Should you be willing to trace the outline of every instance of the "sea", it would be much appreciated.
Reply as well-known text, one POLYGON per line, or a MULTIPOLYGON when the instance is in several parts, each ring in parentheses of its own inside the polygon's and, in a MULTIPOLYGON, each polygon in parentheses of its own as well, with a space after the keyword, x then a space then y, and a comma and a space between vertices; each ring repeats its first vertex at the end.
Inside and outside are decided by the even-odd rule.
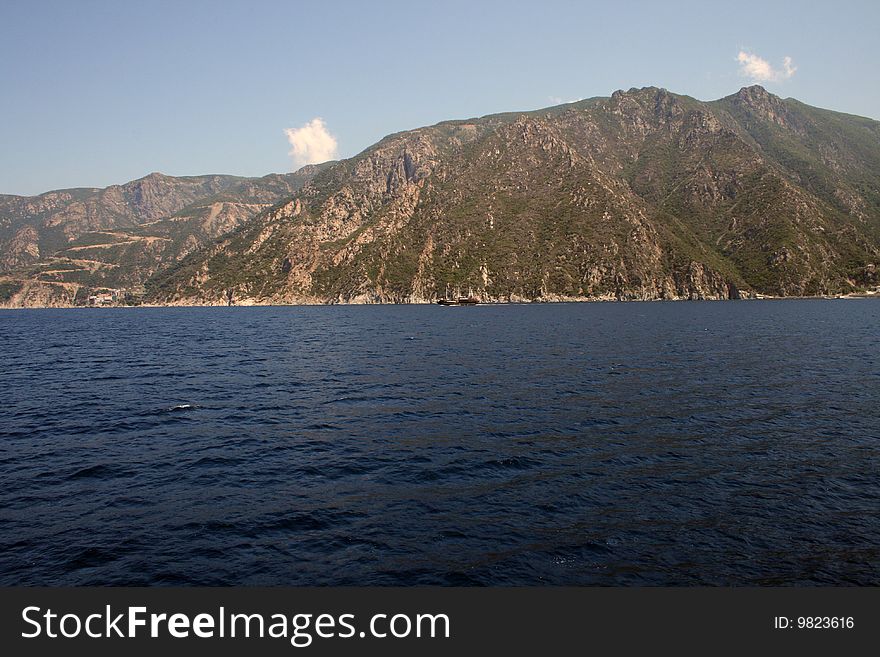
POLYGON ((496 305, 453 307, 418 305, 279 307, 44 309, 0 311, 0 585, 586 585, 651 586, 880 585, 880 299, 496 305))

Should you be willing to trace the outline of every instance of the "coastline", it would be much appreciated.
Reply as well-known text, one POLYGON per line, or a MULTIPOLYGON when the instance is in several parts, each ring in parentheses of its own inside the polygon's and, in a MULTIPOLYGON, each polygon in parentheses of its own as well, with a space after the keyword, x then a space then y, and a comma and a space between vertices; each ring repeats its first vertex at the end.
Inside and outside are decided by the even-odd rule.
MULTIPOLYGON (((247 299, 231 305, 219 302, 116 304, 110 304, 93 306, 83 305, 0 305, 0 310, 109 310, 147 308, 223 308, 246 307, 299 307, 322 306, 437 306, 436 300, 386 301, 334 301, 302 300, 283 302, 277 300, 261 301, 247 299)), ((534 299, 496 300, 480 301, 479 306, 503 306, 557 304, 606 303, 645 303, 712 302, 745 301, 825 300, 845 300, 880 299, 880 290, 838 295, 779 296, 763 295, 745 296, 738 298, 717 298, 713 297, 699 298, 678 297, 674 298, 653 298, 571 297, 554 296, 534 299)))

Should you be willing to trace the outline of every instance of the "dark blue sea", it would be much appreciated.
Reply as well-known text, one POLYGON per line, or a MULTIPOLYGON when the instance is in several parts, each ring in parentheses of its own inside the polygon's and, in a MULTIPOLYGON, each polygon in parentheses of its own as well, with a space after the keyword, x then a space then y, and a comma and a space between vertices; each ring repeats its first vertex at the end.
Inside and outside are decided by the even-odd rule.
POLYGON ((0 585, 880 585, 880 300, 866 300, 552 304, 462 307, 406 306, 28 310, 0 312, 0 585))

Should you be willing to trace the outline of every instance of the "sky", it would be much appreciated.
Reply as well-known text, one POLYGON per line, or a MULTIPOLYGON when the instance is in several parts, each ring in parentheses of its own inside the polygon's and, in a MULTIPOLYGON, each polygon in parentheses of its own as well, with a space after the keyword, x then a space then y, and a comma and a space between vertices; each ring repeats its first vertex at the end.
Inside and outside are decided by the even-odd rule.
POLYGON ((0 193, 30 195, 67 187, 101 187, 136 179, 156 170, 171 175, 222 173, 251 176, 290 171, 306 163, 355 155, 387 134, 451 119, 536 108, 653 84, 706 101, 728 95, 749 84, 760 83, 773 93, 822 107, 880 119, 880 2, 838 0, 832 3, 725 1, 604 2, 440 0, 381 1, 305 0, 195 1, 0 0, 0 193))

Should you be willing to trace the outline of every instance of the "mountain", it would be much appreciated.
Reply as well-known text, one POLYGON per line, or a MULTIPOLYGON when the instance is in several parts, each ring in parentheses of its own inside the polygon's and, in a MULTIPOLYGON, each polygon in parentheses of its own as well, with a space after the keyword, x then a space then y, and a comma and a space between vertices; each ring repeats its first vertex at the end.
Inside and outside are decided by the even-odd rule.
POLYGON ((105 190, 66 190, 30 198, 0 197, 0 261, 8 271, 0 279, 0 302, 9 305, 62 305, 81 302, 96 287, 144 289, 146 302, 162 304, 220 304, 231 294, 237 303, 320 303, 421 302, 469 292, 486 301, 591 299, 728 299, 761 295, 796 296, 852 293, 877 287, 880 256, 880 122, 812 107, 753 86, 710 103, 650 86, 540 110, 453 121, 391 135, 354 157, 285 176, 245 179, 222 176, 172 178, 158 174, 105 190))
POLYGON ((228 291, 241 303, 420 302, 469 291, 485 300, 638 299, 720 299, 759 295, 795 296, 846 293, 876 286, 880 246, 880 123, 781 99, 754 85, 718 101, 704 102, 649 86, 542 110, 455 121, 391 135, 358 155, 322 170, 287 202, 262 213, 213 243, 157 273, 148 283, 149 297, 157 303, 223 303, 228 291))
POLYGON ((290 174, 272 174, 258 179, 219 175, 175 177, 154 173, 138 180, 101 189, 76 189, 52 191, 35 197, 0 196, 0 302, 12 305, 68 305, 84 298, 88 291, 99 288, 141 288, 153 273, 208 244, 266 208, 300 190, 321 167, 310 166, 290 174))

